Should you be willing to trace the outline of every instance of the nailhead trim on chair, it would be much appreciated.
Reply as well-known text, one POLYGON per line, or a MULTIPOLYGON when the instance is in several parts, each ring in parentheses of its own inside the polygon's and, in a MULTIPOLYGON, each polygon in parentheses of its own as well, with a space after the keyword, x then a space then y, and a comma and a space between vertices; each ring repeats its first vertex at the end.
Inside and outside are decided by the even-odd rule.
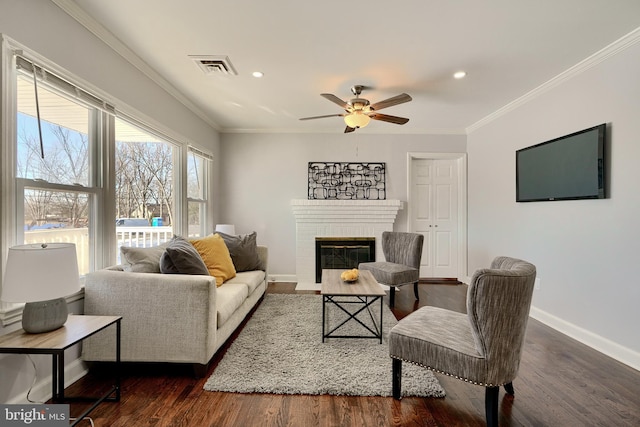
POLYGON ((478 382, 452 374, 436 369, 432 368, 432 367, 415 362, 406 360, 398 357, 390 356, 390 357, 404 362, 413 364, 429 370, 455 378, 471 384, 478 385, 486 387, 495 387, 502 386, 507 383, 502 383, 498 385, 482 383, 478 382))

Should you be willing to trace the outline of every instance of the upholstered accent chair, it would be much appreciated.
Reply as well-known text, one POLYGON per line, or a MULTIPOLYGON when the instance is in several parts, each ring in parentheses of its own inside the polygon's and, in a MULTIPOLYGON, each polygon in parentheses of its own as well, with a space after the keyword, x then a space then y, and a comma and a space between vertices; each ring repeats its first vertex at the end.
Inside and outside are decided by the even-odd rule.
POLYGON ((434 371, 445 374, 470 383, 486 387, 485 396, 485 407, 487 426, 498 426, 498 407, 499 387, 503 386, 508 394, 515 394, 512 383, 518 372, 537 270, 534 265, 522 260, 506 257, 496 257, 489 268, 477 270, 473 276, 467 294, 467 315, 435 307, 423 307, 402 319, 391 329, 389 339, 389 350, 392 361, 392 386, 394 398, 401 399, 401 373, 403 361, 413 363, 434 371))
POLYGON ((390 286, 389 299, 389 306, 393 308, 395 301, 395 288, 404 285, 413 283, 415 297, 419 300, 418 285, 420 270, 420 266, 424 236, 418 233, 396 232, 390 232, 386 231, 382 233, 381 245, 386 262, 374 262, 360 263, 358 268, 364 270, 369 270, 377 281, 382 284, 390 286))

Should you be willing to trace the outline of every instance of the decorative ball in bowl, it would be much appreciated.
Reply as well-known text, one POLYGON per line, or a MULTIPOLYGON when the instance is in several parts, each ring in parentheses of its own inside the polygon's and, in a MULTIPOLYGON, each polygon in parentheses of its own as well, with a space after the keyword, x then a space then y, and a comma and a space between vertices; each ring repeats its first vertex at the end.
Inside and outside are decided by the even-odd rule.
POLYGON ((357 281, 359 276, 359 272, 358 269, 354 268, 350 270, 343 271, 340 276, 342 281, 349 283, 353 283, 357 281))

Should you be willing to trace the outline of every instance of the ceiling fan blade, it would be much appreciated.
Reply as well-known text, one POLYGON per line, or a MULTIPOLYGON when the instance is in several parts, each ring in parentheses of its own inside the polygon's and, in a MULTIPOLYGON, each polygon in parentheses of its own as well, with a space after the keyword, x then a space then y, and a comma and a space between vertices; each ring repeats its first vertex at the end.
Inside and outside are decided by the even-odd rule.
POLYGON ((332 94, 323 93, 321 96, 332 102, 333 102, 341 107, 346 110, 348 109, 348 104, 344 101, 336 96, 332 94))
POLYGON ((372 119, 383 121, 396 124, 402 125, 408 122, 409 120, 410 119, 406 118, 377 113, 373 113, 368 115, 372 119))
POLYGON ((378 110, 399 104, 408 102, 412 100, 411 96, 405 93, 401 94, 376 103, 370 106, 371 110, 378 110))
POLYGON ((324 118, 333 117, 342 117, 346 114, 332 114, 328 115, 325 115, 309 117, 301 118, 298 120, 308 120, 324 118))
POLYGON ((346 127, 344 133, 348 133, 353 132, 357 129, 347 126, 346 127))

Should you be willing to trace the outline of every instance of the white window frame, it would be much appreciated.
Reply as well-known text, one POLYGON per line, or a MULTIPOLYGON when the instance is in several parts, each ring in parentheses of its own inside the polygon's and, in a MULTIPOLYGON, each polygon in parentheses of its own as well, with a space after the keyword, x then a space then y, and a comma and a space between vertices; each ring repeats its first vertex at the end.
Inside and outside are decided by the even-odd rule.
MULTIPOLYGON (((116 259, 112 249, 116 247, 115 216, 115 121, 114 115, 130 122, 157 136, 162 140, 173 144, 178 148, 174 150, 175 234, 186 232, 188 228, 187 171, 186 167, 188 148, 192 144, 156 122, 72 74, 22 45, 0 33, 0 193, 3 197, 0 206, 0 287, 3 279, 9 247, 18 243, 18 225, 23 222, 24 215, 20 216, 17 195, 25 186, 31 188, 48 188, 66 191, 72 190, 90 194, 95 199, 90 220, 95 225, 91 239, 96 243, 91 261, 92 268, 97 269, 115 264, 116 259), (45 184, 39 182, 35 184, 24 178, 20 184, 16 183, 17 94, 16 79, 17 74, 14 56, 18 51, 22 56, 74 86, 80 91, 79 97, 103 112, 95 115, 96 127, 89 132, 97 131, 89 138, 96 138, 98 142, 92 145, 91 160, 96 162, 91 168, 93 174, 90 178, 91 185, 87 187, 70 187, 60 184, 45 184), (94 103, 105 99, 105 104, 101 106, 94 103)), ((23 304, 0 302, 0 325, 4 326, 21 321, 23 304)), ((208 161, 207 180, 206 215, 204 229, 209 232, 213 231, 212 206, 212 162, 208 161)), ((84 297, 82 292, 68 299, 68 303, 84 297)), ((213 156, 202 152, 210 161, 213 156)))
MULTIPOLYGON (((162 133, 145 123, 138 120, 127 114, 118 111, 116 114, 117 119, 127 122, 131 126, 135 127, 148 134, 158 139, 159 142, 165 143, 170 145, 172 149, 172 163, 174 180, 173 187, 174 223, 172 224, 173 234, 182 235, 183 231, 187 229, 184 223, 186 216, 183 206, 187 204, 186 202, 181 202, 186 194, 183 189, 181 183, 185 182, 186 170, 183 164, 183 160, 185 156, 182 149, 186 145, 162 133)), ((117 153, 116 143, 117 136, 114 131, 113 149, 114 153, 114 166, 117 153)), ((115 206, 115 177, 112 183, 113 195, 112 199, 115 206)), ((117 248, 117 241, 113 248, 112 253, 117 248)), ((114 228, 114 240, 116 233, 114 228)), ((114 215, 116 210, 114 205, 114 215)))
MULTIPOLYGON (((203 198, 193 198, 188 196, 188 193, 185 189, 186 199, 186 205, 187 211, 186 216, 187 226, 187 231, 189 226, 188 221, 188 207, 189 203, 198 203, 203 209, 203 213, 200 218, 200 236, 202 237, 206 236, 209 231, 213 229, 213 225, 211 219, 212 215, 211 190, 212 186, 211 179, 212 174, 211 171, 213 156, 192 146, 188 146, 187 151, 186 160, 189 161, 189 154, 199 157, 203 160, 202 164, 204 169, 202 172, 202 192, 203 198)), ((187 174, 188 168, 188 164, 185 167, 185 183, 188 183, 188 178, 187 174)))
MULTIPOLYGON (((8 248, 24 241, 24 229, 19 224, 24 223, 24 199, 25 189, 45 190, 86 193, 90 198, 90 218, 89 237, 91 242, 89 264, 91 270, 102 264, 100 260, 104 258, 102 241, 104 210, 104 188, 106 170, 101 166, 105 164, 104 156, 109 154, 105 149, 105 138, 108 134, 105 129, 113 126, 108 123, 114 119, 106 111, 114 108, 105 103, 95 105, 99 99, 67 80, 68 75, 54 64, 0 34, 0 84, 2 88, 0 103, 0 127, 3 131, 0 135, 0 148, 1 158, 0 186, 2 193, 2 205, 0 211, 0 281, 4 276, 8 248), (25 178, 17 178, 17 77, 19 72, 16 65, 17 55, 37 65, 40 75, 45 74, 55 81, 60 77, 65 79, 60 81, 68 83, 68 87, 64 88, 44 84, 47 88, 68 96, 75 101, 97 111, 92 117, 89 131, 90 147, 89 157, 90 165, 89 187, 46 182, 25 178)), ((0 302, 0 324, 7 325, 21 320, 23 304, 0 302)), ((83 298, 83 291, 67 298, 70 302, 83 298)))

